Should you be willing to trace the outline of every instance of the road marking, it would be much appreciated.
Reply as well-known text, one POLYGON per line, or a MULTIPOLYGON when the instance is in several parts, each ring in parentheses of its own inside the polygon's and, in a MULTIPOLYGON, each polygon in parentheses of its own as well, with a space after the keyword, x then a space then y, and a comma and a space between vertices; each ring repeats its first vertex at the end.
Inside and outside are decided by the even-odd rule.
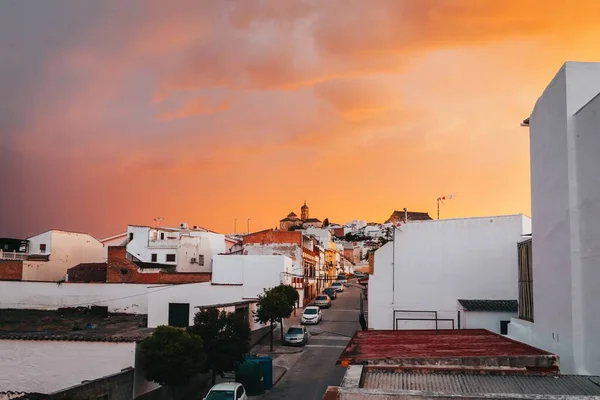
POLYGON ((312 334, 311 339, 316 340, 335 340, 344 341, 348 341, 352 338, 347 337, 333 336, 321 336, 312 334))
POLYGON ((318 348, 345 348, 348 346, 338 345, 316 345, 306 344, 305 347, 318 348))

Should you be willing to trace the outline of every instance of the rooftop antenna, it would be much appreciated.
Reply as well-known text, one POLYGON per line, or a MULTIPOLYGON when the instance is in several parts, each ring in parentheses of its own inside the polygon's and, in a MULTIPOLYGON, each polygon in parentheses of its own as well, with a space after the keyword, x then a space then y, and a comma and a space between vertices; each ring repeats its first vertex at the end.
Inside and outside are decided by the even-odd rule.
POLYGON ((440 217, 440 203, 443 205, 445 205, 444 200, 450 200, 455 198, 456 196, 456 194, 450 194, 452 195, 445 196, 441 196, 437 198, 437 218, 439 221, 440 217))
POLYGON ((163 217, 156 217, 153 219, 154 223, 154 227, 157 228, 159 227, 161 221, 165 220, 164 219, 163 217))

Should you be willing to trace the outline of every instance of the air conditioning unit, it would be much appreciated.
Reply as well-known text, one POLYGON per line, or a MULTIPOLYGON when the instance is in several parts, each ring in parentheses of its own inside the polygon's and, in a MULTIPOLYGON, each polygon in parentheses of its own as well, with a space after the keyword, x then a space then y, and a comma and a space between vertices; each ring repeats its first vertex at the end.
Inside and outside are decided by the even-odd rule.
POLYGON ((192 264, 197 262, 197 259, 194 257, 192 257, 190 261, 191 264, 192 262, 192 264))

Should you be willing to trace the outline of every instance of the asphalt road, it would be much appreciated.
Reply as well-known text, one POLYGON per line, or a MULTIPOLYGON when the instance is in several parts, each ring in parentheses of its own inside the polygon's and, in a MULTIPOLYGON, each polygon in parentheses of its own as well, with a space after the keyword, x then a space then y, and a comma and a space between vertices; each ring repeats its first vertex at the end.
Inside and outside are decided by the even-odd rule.
POLYGON ((340 385, 346 369, 335 363, 351 337, 361 327, 358 321, 360 289, 346 287, 344 293, 338 293, 337 299, 332 302, 332 307, 322 311, 323 319, 319 325, 307 326, 311 336, 303 352, 295 363, 274 388, 260 398, 262 399, 280 399, 317 400, 321 399, 327 387, 340 385))

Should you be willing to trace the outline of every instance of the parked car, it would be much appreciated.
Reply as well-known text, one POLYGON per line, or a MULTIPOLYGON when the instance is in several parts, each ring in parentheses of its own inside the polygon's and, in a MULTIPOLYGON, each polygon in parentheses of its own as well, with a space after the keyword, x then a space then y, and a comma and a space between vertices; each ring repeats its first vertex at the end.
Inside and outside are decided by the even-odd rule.
POLYGON ((317 324, 321 321, 322 317, 321 311, 318 307, 314 306, 310 306, 305 308, 302 316, 301 319, 302 324, 317 324))
POLYGON ((346 275, 342 273, 338 275, 336 280, 339 282, 346 283, 347 279, 346 275))
POLYGON ((343 292, 344 290, 344 286, 342 282, 337 281, 332 283, 331 287, 337 291, 338 292, 343 292))
POLYGON ((366 273, 357 271, 354 275, 358 278, 363 278, 367 276, 367 274, 366 273))
POLYGON ((248 398, 246 391, 244 387, 241 383, 235 382, 228 382, 226 383, 220 383, 212 387, 208 393, 204 400, 247 400, 248 398))
POLYGON ((337 293, 336 289, 332 288, 333 287, 329 287, 325 289, 324 288, 323 293, 326 295, 332 300, 335 300, 337 297, 337 293))
POLYGON ((306 328, 303 326, 291 326, 287 331, 284 337, 284 344, 289 345, 296 346, 300 345, 301 346, 307 343, 309 337, 306 328))
POLYGON ((331 300, 328 295, 319 295, 315 297, 314 305, 319 307, 320 308, 327 308, 331 307, 331 300))

